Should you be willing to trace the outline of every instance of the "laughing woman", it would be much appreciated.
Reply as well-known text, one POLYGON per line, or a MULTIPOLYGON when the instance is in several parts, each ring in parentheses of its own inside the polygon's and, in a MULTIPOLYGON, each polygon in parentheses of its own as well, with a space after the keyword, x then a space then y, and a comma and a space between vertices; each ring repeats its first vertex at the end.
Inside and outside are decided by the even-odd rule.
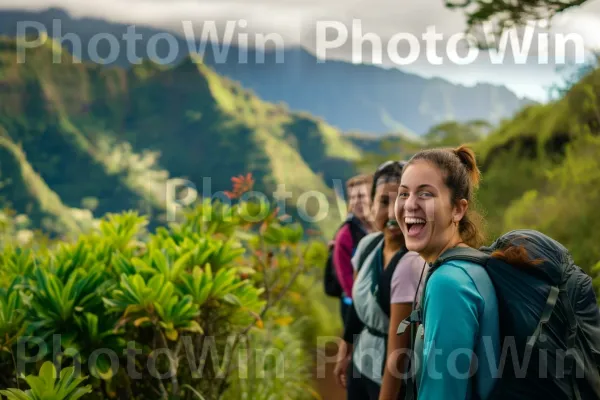
POLYGON ((395 331, 399 323, 410 314, 423 275, 424 261, 417 253, 408 251, 405 246, 404 238, 394 216, 394 205, 398 193, 403 164, 396 162, 388 162, 379 167, 374 175, 371 193, 373 222, 378 231, 365 236, 360 242, 352 261, 356 274, 356 280, 353 286, 353 303, 347 316, 344 337, 340 345, 335 373, 338 382, 347 388, 347 400, 395 400, 402 397, 402 374, 405 368, 404 356, 409 345, 409 334, 398 336, 395 331))
MULTIPOLYGON (((488 399, 495 383, 495 360, 499 360, 499 313, 495 290, 490 278, 477 263, 462 261, 447 261, 428 277, 423 298, 423 318, 415 344, 416 358, 420 359, 421 371, 416 374, 418 400, 462 400, 471 398, 488 399)), ((428 263, 433 263, 448 249, 467 246, 478 248, 482 244, 483 236, 478 225, 478 216, 470 207, 473 201, 473 192, 479 181, 480 173, 475 161, 475 155, 469 147, 461 146, 455 149, 434 149, 422 151, 413 156, 404 169, 400 191, 396 204, 396 214, 405 237, 408 248, 419 253, 428 263)))

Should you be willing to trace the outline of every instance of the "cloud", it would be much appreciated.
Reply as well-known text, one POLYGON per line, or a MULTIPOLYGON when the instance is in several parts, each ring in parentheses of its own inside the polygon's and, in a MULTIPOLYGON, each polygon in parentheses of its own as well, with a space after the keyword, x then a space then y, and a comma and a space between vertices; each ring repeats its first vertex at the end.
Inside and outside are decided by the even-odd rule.
MULTIPOLYGON (((251 33, 278 33, 293 40, 290 44, 297 44, 307 34, 307 27, 314 26, 317 21, 334 20, 350 26, 353 19, 359 19, 364 31, 373 32, 383 38, 388 38, 399 32, 408 32, 420 37, 432 25, 438 32, 446 36, 461 33, 465 27, 465 18, 462 12, 447 9, 443 4, 443 0, 424 0, 400 3, 395 0, 256 0, 251 2, 243 1, 212 0, 199 2, 195 0, 101 0, 30 0, 25 4, 18 4, 13 0, 0 0, 0 7, 38 9, 50 7, 63 7, 75 17, 96 17, 123 23, 149 24, 156 27, 181 29, 182 21, 189 20, 198 22, 206 20, 222 21, 244 19, 249 22, 247 31, 251 33)), ((588 41, 598 40, 600 27, 600 0, 591 0, 585 5, 557 17, 552 31, 566 33, 577 32, 585 35, 588 41), (581 25, 585 21, 585 30, 581 25)))
MULTIPOLYGON (((424 0, 405 2, 394 0, 272 0, 237 1, 211 0, 201 2, 189 0, 95 0, 28 0, 27 4, 16 5, 14 0, 0 0, 0 8, 18 8, 41 9, 51 6, 64 8, 75 17, 95 17, 128 24, 146 24, 184 34, 183 21, 192 21, 200 34, 203 21, 213 21, 222 24, 228 21, 247 20, 247 26, 244 31, 251 35, 274 33, 282 37, 286 46, 302 45, 313 52, 317 52, 317 25, 326 21, 343 25, 349 36, 344 44, 327 52, 328 57, 349 60, 361 49, 364 63, 373 63, 372 46, 367 42, 362 46, 353 46, 353 21, 357 21, 364 35, 368 33, 377 42, 381 42, 381 66, 399 68, 425 76, 438 76, 459 83, 470 85, 479 82, 505 84, 521 95, 532 93, 534 87, 538 88, 536 96, 540 100, 543 96, 543 86, 557 79, 555 56, 564 56, 566 61, 574 61, 576 53, 575 45, 556 47, 558 34, 581 37, 587 47, 600 47, 600 0, 590 0, 582 6, 559 15, 554 21, 550 29, 535 28, 529 50, 520 65, 518 56, 509 45, 504 61, 494 64, 489 53, 479 52, 476 60, 468 65, 457 64, 451 57, 455 55, 451 48, 448 53, 448 42, 452 37, 456 38, 465 30, 465 18, 461 11, 455 11, 445 8, 442 0, 424 0), (419 46, 417 58, 408 65, 401 65, 397 56, 407 56, 409 47, 407 40, 401 40, 398 46, 387 46, 391 38, 400 34, 410 34, 418 40, 419 46), (422 37, 433 28, 443 39, 429 44, 422 37), (440 66, 432 61, 434 53, 442 57, 443 61, 440 66), (548 55, 548 63, 541 63, 539 55, 548 55), (544 33, 548 39, 548 46, 544 46, 544 33)), ((456 54, 464 57, 468 52, 463 42, 458 42, 456 54)), ((528 44, 521 31, 515 44, 528 44)), ((330 35, 336 33, 330 28, 330 35)))

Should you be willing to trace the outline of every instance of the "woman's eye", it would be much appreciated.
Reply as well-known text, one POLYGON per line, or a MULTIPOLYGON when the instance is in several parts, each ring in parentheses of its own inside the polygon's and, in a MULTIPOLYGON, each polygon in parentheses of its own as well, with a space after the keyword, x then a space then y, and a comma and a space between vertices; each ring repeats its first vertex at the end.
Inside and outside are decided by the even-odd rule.
POLYGON ((422 197, 430 197, 433 195, 429 192, 421 192, 420 195, 422 197))
POLYGON ((408 193, 399 193, 398 197, 404 199, 408 197, 408 193))

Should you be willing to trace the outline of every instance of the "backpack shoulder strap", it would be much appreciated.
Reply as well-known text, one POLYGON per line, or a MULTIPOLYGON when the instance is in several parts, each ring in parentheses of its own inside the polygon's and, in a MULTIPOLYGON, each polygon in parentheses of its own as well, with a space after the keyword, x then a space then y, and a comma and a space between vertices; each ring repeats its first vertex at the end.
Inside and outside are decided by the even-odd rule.
POLYGON ((365 261, 368 256, 383 239, 383 233, 379 233, 373 237, 366 246, 361 252, 357 268, 357 271, 361 271, 360 270, 365 261))
POLYGON ((349 226, 350 231, 352 236, 354 246, 357 246, 359 241, 368 234, 365 229, 360 222, 356 217, 352 216, 345 221, 349 226))
MULTIPOLYGON (((456 260, 471 262, 480 265, 485 269, 486 264, 490 258, 490 255, 477 249, 469 247, 456 247, 445 250, 431 266, 427 275, 422 292, 420 306, 423 303, 428 282, 432 273, 442 265, 448 262, 456 260)), ((420 315, 421 319, 423 316, 421 313, 420 315)))
POLYGON ((397 335, 402 335, 410 325, 417 323, 421 324, 423 321, 423 314, 422 307, 425 294, 425 290, 430 277, 433 272, 442 265, 447 262, 455 260, 460 260, 473 262, 483 266, 485 265, 490 257, 487 253, 481 251, 470 247, 455 247, 445 251, 433 264, 430 264, 421 293, 421 299, 418 306, 413 308, 411 314, 400 323, 397 330, 397 335))
POLYGON ((485 265, 490 257, 490 255, 483 252, 477 249, 469 247, 455 247, 445 251, 433 264, 430 269, 430 273, 445 263, 450 261, 457 260, 469 261, 481 265, 485 265))

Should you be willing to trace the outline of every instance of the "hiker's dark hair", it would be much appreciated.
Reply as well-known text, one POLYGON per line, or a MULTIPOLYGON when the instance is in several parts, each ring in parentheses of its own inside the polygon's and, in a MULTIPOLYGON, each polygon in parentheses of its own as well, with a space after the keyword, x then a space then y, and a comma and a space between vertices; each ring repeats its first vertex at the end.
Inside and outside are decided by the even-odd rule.
POLYGON ((383 163, 378 167, 373 175, 373 178, 371 186, 371 201, 373 201, 375 196, 377 186, 384 183, 394 181, 400 182, 404 165, 406 165, 406 161, 399 161, 392 160, 383 163))
POLYGON ((442 171, 445 185, 451 190, 451 204, 455 204, 462 199, 466 199, 469 203, 469 207, 467 212, 459 223, 459 232, 463 241, 468 245, 474 248, 479 248, 485 242, 485 236, 483 232, 483 218, 471 207, 474 201, 474 189, 478 187, 481 175, 476 163, 476 158, 474 152, 468 146, 462 145, 456 148, 429 149, 421 151, 414 155, 407 164, 407 166, 419 160, 427 161, 433 164, 442 171))

